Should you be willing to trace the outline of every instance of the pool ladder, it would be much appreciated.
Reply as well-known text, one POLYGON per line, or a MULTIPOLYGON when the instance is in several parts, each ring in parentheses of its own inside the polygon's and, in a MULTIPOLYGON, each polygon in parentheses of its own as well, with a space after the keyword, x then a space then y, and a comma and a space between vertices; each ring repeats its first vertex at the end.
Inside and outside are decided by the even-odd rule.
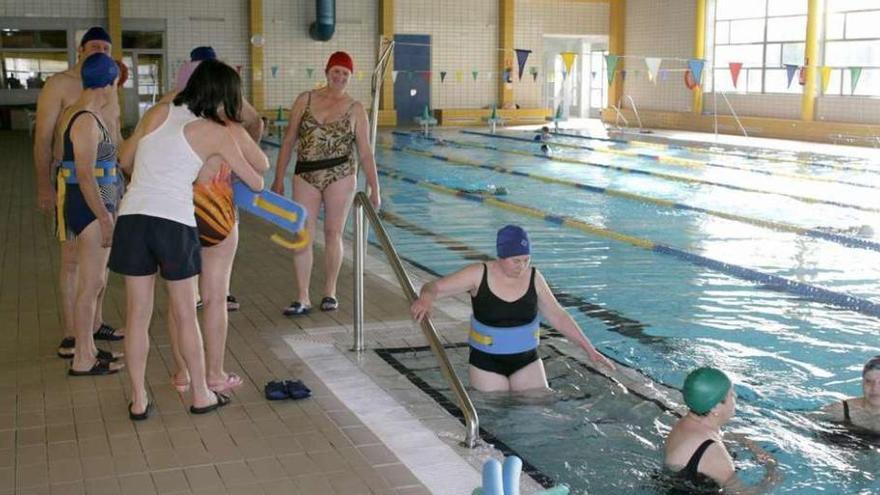
MULTIPOLYGON (((372 206, 367 195, 361 191, 355 194, 353 211, 354 221, 354 334, 353 351, 362 352, 365 348, 363 332, 364 310, 364 289, 363 282, 366 242, 364 216, 369 221, 407 299, 411 303, 418 297, 414 287, 376 211, 372 206)), ((476 410, 461 381, 453 369, 436 329, 430 318, 426 317, 421 323, 423 333, 430 346, 451 389, 455 395, 465 421, 466 434, 463 445, 469 448, 475 448, 478 437, 479 422, 476 410)))

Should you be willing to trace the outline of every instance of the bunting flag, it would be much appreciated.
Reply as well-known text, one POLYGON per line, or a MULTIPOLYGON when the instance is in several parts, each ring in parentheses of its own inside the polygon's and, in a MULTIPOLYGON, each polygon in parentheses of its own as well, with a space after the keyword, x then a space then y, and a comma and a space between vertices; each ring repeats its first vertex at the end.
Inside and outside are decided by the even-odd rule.
POLYGON ((787 87, 790 88, 792 82, 795 74, 798 72, 799 66, 795 64, 785 64, 785 67, 787 75, 787 87))
POLYGON ((850 67, 851 85, 851 94, 854 94, 862 72, 862 67, 850 67))
POLYGON ((539 71, 538 71, 537 67, 532 66, 530 69, 530 74, 531 74, 533 78, 533 82, 536 82, 539 71))
POLYGON ((561 54, 564 64, 565 69, 565 73, 570 73, 577 54, 574 52, 562 52, 561 54))
POLYGON ((739 62, 729 62, 729 68, 732 79, 733 86, 736 88, 738 84, 738 79, 743 63, 739 62))
POLYGON ((423 71, 422 74, 423 79, 430 84, 432 73, 431 71, 423 71))
POLYGON ((820 68, 821 74, 822 90, 824 94, 827 90, 832 72, 832 67, 824 66, 820 68))
POLYGON ((306 68, 307 76, 310 80, 312 78, 314 70, 313 68, 306 68))
POLYGON ((645 60, 648 69, 648 73, 649 81, 656 83, 657 77, 659 72, 662 59, 657 57, 646 57, 645 60))
POLYGON ((393 82, 396 82, 397 79, 399 74, 399 71, 395 71, 397 70, 393 71, 392 72, 392 78, 393 82))
POLYGON ((701 79, 702 73, 704 66, 705 61, 698 59, 692 59, 688 61, 688 66, 691 72, 694 81, 697 85, 701 85, 701 79))
POLYGON ((359 70, 357 71, 356 72, 356 77, 358 81, 359 81, 363 80, 364 76, 364 71, 359 70))
POLYGON ((608 83, 610 84, 613 82, 614 76, 619 59, 618 55, 609 54, 605 56, 606 60, 606 64, 608 83))
POLYGON ((455 81, 458 82, 462 82, 463 80, 463 71, 459 70, 455 72, 455 81))
POLYGON ((659 71, 660 79, 661 81, 665 81, 668 80, 669 71, 664 69, 662 69, 659 71))
POLYGON ((529 56, 532 51, 524 49, 514 49, 517 59, 519 80, 523 79, 522 78, 526 62, 529 56))
POLYGON ((276 78, 278 70, 279 67, 277 65, 273 65, 272 67, 271 65, 271 73, 273 78, 276 78))
POLYGON ((242 65, 236 65, 236 71, 240 74, 243 67, 242 65))
POLYGON ((443 83, 445 80, 447 73, 446 71, 441 71, 440 74, 441 83, 443 83))
POLYGON ((477 81, 479 73, 479 71, 475 70, 472 71, 472 76, 474 81, 477 81))

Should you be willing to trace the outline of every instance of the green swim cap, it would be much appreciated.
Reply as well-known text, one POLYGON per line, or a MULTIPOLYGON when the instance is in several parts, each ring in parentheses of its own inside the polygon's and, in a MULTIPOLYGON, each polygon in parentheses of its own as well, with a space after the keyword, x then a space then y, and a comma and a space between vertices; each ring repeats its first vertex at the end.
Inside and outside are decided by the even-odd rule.
POLYGON ((707 413, 714 407, 725 399, 732 384, 730 379, 721 371, 716 368, 704 367, 693 371, 686 377, 682 391, 684 400, 689 409, 700 416, 707 413))

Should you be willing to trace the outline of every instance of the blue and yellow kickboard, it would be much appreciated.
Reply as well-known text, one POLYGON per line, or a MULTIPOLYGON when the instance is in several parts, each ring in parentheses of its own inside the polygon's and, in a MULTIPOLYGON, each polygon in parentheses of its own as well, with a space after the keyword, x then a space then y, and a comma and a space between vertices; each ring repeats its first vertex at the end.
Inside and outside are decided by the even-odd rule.
POLYGON ((271 223, 295 236, 293 240, 287 240, 277 234, 273 234, 270 239, 277 244, 290 249, 300 249, 306 246, 310 241, 309 233, 305 228, 307 213, 303 206, 285 197, 267 190, 257 192, 253 191, 243 182, 235 181, 233 185, 234 203, 241 209, 271 223))

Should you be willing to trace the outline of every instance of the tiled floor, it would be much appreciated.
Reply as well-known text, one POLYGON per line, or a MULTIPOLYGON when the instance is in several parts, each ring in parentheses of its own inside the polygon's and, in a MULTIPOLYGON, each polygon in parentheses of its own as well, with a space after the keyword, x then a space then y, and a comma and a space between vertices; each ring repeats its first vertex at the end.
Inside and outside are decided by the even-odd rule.
MULTIPOLYGON (((245 385, 235 391, 232 404, 218 413, 199 417, 187 414, 185 401, 169 385, 170 356, 165 325, 164 295, 158 290, 147 375, 149 391, 158 409, 149 420, 135 425, 127 417, 127 377, 125 373, 101 378, 68 378, 65 361, 54 356, 61 332, 56 283, 58 247, 51 234, 51 222, 35 211, 33 172, 29 139, 22 133, 1 132, 0 171, 0 495, 16 493, 161 494, 401 494, 414 495, 429 492, 402 462, 326 387, 283 341, 284 337, 310 338, 325 332, 339 335, 350 322, 351 288, 347 277, 342 277, 339 290, 341 310, 331 314, 317 312, 293 321, 279 314, 294 292, 290 254, 268 241, 270 230, 244 218, 232 290, 242 303, 242 310, 231 314, 226 368, 245 377, 245 385), (269 380, 290 377, 300 378, 314 391, 314 398, 297 402, 266 402, 261 387, 269 380)), ((368 274, 366 284, 370 302, 365 309, 367 321, 379 328, 403 324, 409 317, 403 296, 385 281, 368 274)), ((105 302, 104 319, 114 325, 122 325, 124 301, 123 280, 112 274, 105 302)), ((316 270, 314 287, 321 287, 320 270, 316 270)))

